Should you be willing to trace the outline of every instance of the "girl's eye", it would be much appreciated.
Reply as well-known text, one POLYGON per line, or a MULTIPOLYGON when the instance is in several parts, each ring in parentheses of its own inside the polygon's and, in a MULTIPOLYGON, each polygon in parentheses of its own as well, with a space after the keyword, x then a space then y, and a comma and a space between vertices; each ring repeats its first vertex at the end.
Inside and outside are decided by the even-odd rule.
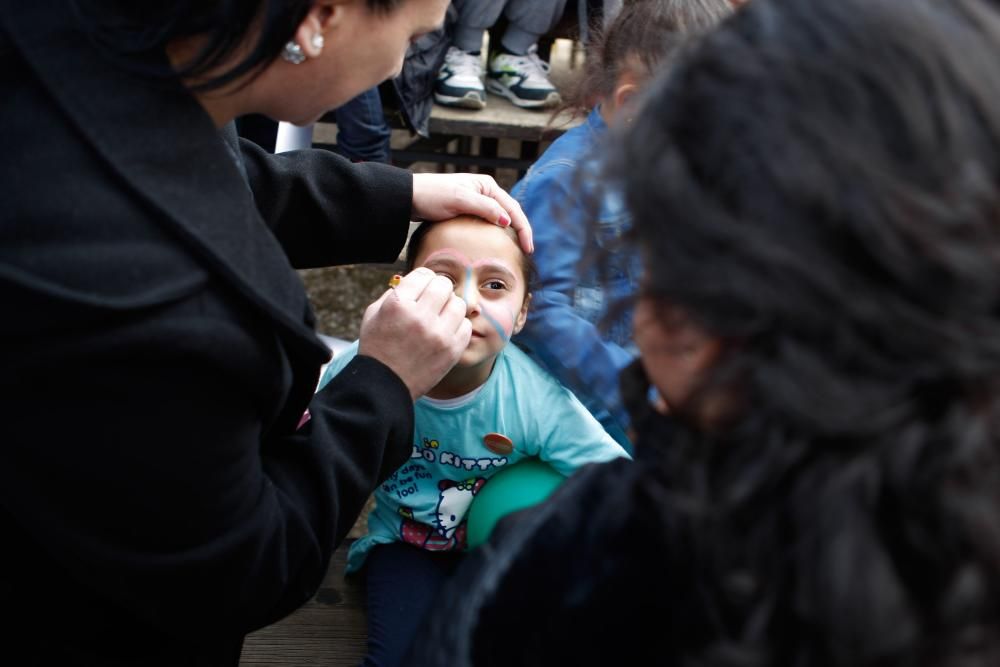
POLYGON ((483 283, 483 288, 491 290, 506 290, 506 285, 502 281, 496 280, 490 280, 483 283))

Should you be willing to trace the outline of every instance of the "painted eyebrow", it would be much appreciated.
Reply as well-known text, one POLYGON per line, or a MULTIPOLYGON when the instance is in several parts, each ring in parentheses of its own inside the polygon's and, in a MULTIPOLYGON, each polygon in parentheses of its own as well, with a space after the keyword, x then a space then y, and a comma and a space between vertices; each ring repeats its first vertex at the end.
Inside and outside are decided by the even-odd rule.
POLYGON ((482 260, 472 265, 478 268, 483 266, 489 270, 504 274, 506 276, 513 282, 517 281, 516 275, 504 264, 489 260, 482 260))
POLYGON ((504 273, 512 282, 517 283, 517 273, 501 260, 488 258, 474 261, 470 261, 462 252, 453 249, 447 248, 433 252, 423 261, 423 266, 429 268, 433 265, 443 265, 460 269, 485 267, 491 270, 504 273))
POLYGON ((450 249, 443 249, 431 253, 424 261, 424 266, 437 261, 442 261, 462 267, 469 265, 471 262, 465 255, 456 250, 450 249))

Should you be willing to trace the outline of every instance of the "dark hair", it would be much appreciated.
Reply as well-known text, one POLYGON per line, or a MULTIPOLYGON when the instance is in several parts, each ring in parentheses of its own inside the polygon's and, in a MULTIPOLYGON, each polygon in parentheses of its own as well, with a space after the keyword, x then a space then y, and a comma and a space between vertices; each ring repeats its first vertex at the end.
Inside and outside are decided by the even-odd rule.
MULTIPOLYGON (((198 80, 225 63, 248 38, 256 25, 260 24, 260 35, 253 49, 240 61, 226 71, 201 81, 191 88, 198 90, 208 90, 220 88, 248 74, 257 74, 279 55, 313 5, 315 0, 191 0, 171 2, 164 0, 71 0, 75 10, 93 41, 127 68, 163 79, 180 78, 198 80), (168 44, 173 41, 202 35, 206 39, 203 48, 180 71, 175 71, 162 57, 168 44)), ((365 0, 371 11, 389 12, 406 0, 365 0)))
MULTIPOLYGON (((425 237, 434 226, 448 220, 435 222, 431 221, 422 222, 412 233, 407 244, 405 262, 407 272, 415 269, 415 262, 421 250, 425 237)), ((516 231, 508 226, 505 231, 512 239, 519 250, 519 255, 521 259, 521 267, 526 286, 526 295, 535 289, 538 279, 538 272, 537 267, 532 257, 521 250, 520 243, 516 231)), ((481 220, 485 224, 492 224, 485 220, 481 220)))
POLYGON ((587 46, 586 58, 582 73, 564 95, 566 102, 561 108, 586 114, 597 104, 611 95, 622 72, 630 68, 640 67, 644 75, 651 75, 689 36, 707 32, 734 11, 728 0, 633 0, 624 6, 606 28, 594 30, 595 37, 587 46))
POLYGON ((694 665, 896 666, 1000 665, 1000 142, 1000 12, 982 0, 756 0, 693 46, 651 90, 635 123, 626 129, 609 175, 622 179, 633 224, 631 240, 644 257, 642 296, 682 311, 727 348, 700 390, 681 411, 682 428, 670 443, 638 442, 637 451, 656 466, 641 492, 671 534, 659 540, 687 553, 690 599, 677 599, 695 632, 664 628, 664 663, 694 665), (689 418, 713 396, 729 398, 730 420, 711 428, 689 418))

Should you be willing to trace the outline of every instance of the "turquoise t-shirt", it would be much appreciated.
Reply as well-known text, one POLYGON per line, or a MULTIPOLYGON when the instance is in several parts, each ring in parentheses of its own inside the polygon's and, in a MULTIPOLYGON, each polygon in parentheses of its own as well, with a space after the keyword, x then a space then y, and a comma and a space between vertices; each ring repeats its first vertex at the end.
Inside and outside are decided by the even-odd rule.
MULTIPOLYGON (((385 481, 375 492, 376 504, 368 520, 368 534, 356 541, 348 552, 347 572, 357 571, 374 545, 402 541, 433 551, 463 550, 466 546, 466 513, 474 496, 495 472, 526 457, 537 457, 551 464, 556 470, 567 476, 584 464, 628 456, 624 449, 607 433, 576 397, 514 345, 508 345, 498 357, 488 381, 469 395, 448 401, 423 398, 416 400, 414 443, 410 460, 385 481)), ((320 389, 357 354, 357 343, 336 356, 326 370, 320 384, 320 389)))

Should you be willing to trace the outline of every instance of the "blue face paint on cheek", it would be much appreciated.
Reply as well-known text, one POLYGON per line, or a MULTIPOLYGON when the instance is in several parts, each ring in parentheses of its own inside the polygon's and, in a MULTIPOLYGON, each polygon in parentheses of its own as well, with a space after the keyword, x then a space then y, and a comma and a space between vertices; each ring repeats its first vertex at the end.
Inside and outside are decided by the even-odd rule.
POLYGON ((507 308, 507 312, 509 315, 512 329, 509 333, 504 326, 486 309, 486 304, 482 304, 481 313, 486 320, 494 327, 505 344, 509 341, 513 333, 513 327, 516 320, 514 313, 507 308))
POLYGON ((506 343, 510 339, 506 331, 502 325, 483 308, 481 312, 483 316, 497 331, 502 340, 506 343))

